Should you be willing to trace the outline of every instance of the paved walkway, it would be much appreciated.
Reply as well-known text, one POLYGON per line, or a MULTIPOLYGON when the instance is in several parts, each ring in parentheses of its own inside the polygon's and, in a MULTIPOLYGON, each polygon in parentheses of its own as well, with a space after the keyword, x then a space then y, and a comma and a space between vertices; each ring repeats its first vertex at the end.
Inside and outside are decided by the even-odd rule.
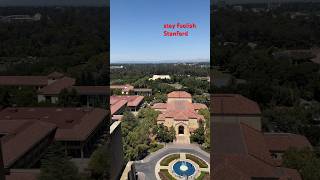
POLYGON ((176 140, 173 142, 176 144, 190 144, 190 137, 186 135, 176 135, 176 140))
POLYGON ((210 163, 210 154, 202 150, 198 145, 192 144, 183 145, 181 144, 168 144, 163 148, 151 154, 145 158, 143 160, 134 162, 135 166, 137 172, 142 172, 144 175, 144 179, 149 180, 156 180, 155 167, 157 163, 160 159, 166 155, 174 153, 189 153, 198 156, 209 163, 210 163))

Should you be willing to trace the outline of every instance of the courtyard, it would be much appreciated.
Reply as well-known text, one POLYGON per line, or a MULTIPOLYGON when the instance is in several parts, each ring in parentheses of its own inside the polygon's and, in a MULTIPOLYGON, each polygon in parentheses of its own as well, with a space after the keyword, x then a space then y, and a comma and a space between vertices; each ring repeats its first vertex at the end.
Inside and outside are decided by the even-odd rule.
POLYGON ((139 180, 161 180, 159 174, 171 176, 177 179, 183 179, 187 176, 192 179, 200 178, 206 174, 210 174, 210 154, 202 150, 198 145, 194 144, 167 144, 165 147, 151 154, 142 160, 134 162, 137 174, 138 174, 139 180), (185 174, 181 174, 181 171, 185 171, 185 174))

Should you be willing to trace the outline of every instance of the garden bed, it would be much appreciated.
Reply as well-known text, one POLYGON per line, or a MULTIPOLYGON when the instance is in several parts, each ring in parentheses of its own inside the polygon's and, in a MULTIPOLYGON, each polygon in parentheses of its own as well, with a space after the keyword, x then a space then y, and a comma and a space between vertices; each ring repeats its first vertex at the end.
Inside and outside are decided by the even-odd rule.
POLYGON ((201 173, 199 177, 195 179, 198 180, 210 180, 210 176, 208 172, 201 171, 201 173))
POLYGON ((159 173, 158 173, 160 177, 161 180, 176 180, 176 178, 175 178, 169 173, 168 169, 160 169, 159 173))
POLYGON ((191 160, 198 164, 200 168, 208 168, 208 166, 206 162, 199 158, 190 154, 186 154, 186 158, 191 160))
POLYGON ((170 162, 171 162, 176 159, 179 159, 180 158, 180 154, 174 154, 170 155, 164 158, 160 163, 161 166, 168 166, 170 162))

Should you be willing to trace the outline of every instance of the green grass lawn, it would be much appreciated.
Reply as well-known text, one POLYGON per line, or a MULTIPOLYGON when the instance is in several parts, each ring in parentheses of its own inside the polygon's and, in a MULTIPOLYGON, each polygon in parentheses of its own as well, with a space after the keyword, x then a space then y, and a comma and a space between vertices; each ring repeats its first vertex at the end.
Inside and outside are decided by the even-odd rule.
POLYGON ((190 154, 186 154, 186 158, 191 160, 198 164, 200 168, 208 168, 208 166, 206 162, 199 158, 190 154))
POLYGON ((170 155, 163 159, 160 163, 161 166, 168 166, 170 162, 171 162, 176 159, 180 158, 180 154, 173 154, 171 155, 170 155))
POLYGON ((175 180, 177 179, 173 177, 168 171, 168 169, 160 169, 159 174, 159 175, 161 179, 162 180, 175 180))
POLYGON ((195 179, 198 180, 209 180, 210 178, 210 176, 208 172, 201 171, 201 173, 199 177, 195 179))

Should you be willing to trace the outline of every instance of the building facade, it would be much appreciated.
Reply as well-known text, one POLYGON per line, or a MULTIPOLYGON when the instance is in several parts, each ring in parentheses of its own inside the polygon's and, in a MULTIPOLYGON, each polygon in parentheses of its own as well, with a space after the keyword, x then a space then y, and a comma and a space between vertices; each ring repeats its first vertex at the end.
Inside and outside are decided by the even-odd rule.
POLYGON ((204 116, 198 114, 199 109, 207 109, 207 105, 196 103, 192 103, 192 95, 184 91, 173 91, 167 95, 167 99, 168 98, 166 103, 156 103, 151 107, 156 110, 161 112, 157 119, 157 124, 162 124, 169 128, 174 126, 177 136, 185 136, 188 138, 193 131, 199 128, 200 124, 205 122, 204 116))

